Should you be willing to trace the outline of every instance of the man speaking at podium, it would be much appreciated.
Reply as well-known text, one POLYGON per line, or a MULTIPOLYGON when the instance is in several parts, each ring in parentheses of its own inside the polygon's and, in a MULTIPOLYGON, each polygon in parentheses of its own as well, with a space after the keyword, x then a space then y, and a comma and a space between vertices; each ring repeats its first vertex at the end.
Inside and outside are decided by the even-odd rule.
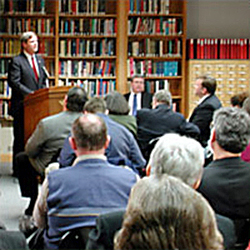
POLYGON ((17 175, 16 171, 17 171, 15 164, 15 157, 17 153, 24 151, 24 107, 23 102, 26 95, 30 94, 39 89, 46 87, 47 73, 45 67, 44 60, 39 56, 35 54, 38 50, 38 40, 37 35, 33 32, 29 31, 22 34, 21 39, 21 53, 13 58, 9 64, 8 77, 8 83, 12 90, 11 102, 10 115, 12 115, 14 119, 13 126, 14 135, 13 154, 13 175, 16 176, 17 175))

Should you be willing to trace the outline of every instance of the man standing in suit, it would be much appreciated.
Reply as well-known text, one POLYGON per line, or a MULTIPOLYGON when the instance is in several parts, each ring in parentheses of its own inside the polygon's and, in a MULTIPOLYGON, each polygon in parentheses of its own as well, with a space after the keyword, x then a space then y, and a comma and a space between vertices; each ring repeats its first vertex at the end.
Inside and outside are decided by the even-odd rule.
POLYGON ((145 92, 144 91, 145 88, 144 83, 144 79, 142 76, 136 75, 132 77, 131 88, 131 92, 124 95, 124 96, 128 102, 130 109, 129 115, 133 115, 136 116, 137 112, 137 110, 139 110, 142 108, 151 108, 152 100, 152 94, 145 92))
POLYGON ((166 133, 177 133, 181 135, 185 135, 190 136, 195 138, 199 135, 200 131, 198 127, 194 124, 187 122, 183 115, 179 113, 172 110, 172 100, 171 93, 166 90, 160 90, 153 95, 152 109, 142 109, 137 112, 137 120, 138 130, 137 135, 138 143, 143 154, 146 160, 148 159, 151 150, 150 141, 159 137, 166 133))
POLYGON ((198 126, 200 130, 200 135, 198 139, 204 148, 205 147, 207 146, 207 142, 210 136, 210 124, 212 120, 214 111, 220 108, 221 107, 221 103, 215 94, 216 88, 216 81, 214 78, 205 76, 202 76, 198 77, 195 83, 195 95, 197 95, 200 99, 197 106, 190 117, 189 122, 191 122, 198 126))
POLYGON ((23 102, 26 95, 30 94, 39 89, 46 87, 46 83, 47 77, 44 61, 41 57, 35 54, 38 50, 38 38, 34 32, 24 32, 21 37, 21 45, 22 51, 19 55, 14 57, 11 61, 9 66, 8 75, 8 84, 12 89, 11 106, 10 113, 14 119, 13 127, 14 133, 13 158, 13 168, 14 172, 13 175, 16 176, 16 172, 15 159, 16 154, 24 150, 24 109, 23 102))

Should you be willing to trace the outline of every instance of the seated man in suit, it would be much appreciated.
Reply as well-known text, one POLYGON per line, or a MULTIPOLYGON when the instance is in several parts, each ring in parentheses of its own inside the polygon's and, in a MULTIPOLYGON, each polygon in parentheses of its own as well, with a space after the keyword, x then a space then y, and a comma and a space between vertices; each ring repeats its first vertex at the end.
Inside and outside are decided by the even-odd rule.
POLYGON ((30 203, 28 207, 25 211, 25 215, 30 216, 32 215, 33 209, 38 193, 38 183, 37 176, 41 175, 43 179, 45 169, 48 165, 58 153, 58 151, 62 148, 64 140, 68 135, 70 131, 72 123, 82 114, 83 107, 87 99, 87 95, 84 89, 77 87, 72 87, 65 96, 63 107, 63 111, 59 113, 40 120, 35 130, 28 140, 25 147, 25 152, 19 153, 16 157, 16 164, 18 167, 18 176, 21 192, 23 197, 30 197, 30 203))
POLYGON ((107 128, 103 119, 93 114, 88 114, 80 117, 73 123, 72 130, 72 135, 69 140, 72 147, 77 157, 73 166, 60 169, 49 172, 43 184, 41 192, 37 200, 33 214, 36 225, 43 228, 47 226, 47 230, 44 234, 44 238, 45 248, 57 248, 61 237, 66 231, 81 227, 89 227, 95 225, 95 219, 99 214, 123 208, 126 208, 127 203, 131 188, 136 182, 138 177, 134 172, 129 169, 115 166, 109 163, 104 155, 105 150, 108 146, 109 142, 109 138, 107 134, 107 128))
POLYGON ((160 90, 154 94, 153 99, 152 109, 142 109, 137 112, 137 120, 138 130, 137 135, 138 143, 143 154, 145 159, 148 160, 151 151, 150 146, 150 141, 159 137, 166 133, 176 133, 193 137, 197 137, 200 132, 199 128, 195 125, 186 121, 183 115, 179 113, 172 110, 172 102, 171 93, 166 90, 160 90))
MULTIPOLYGON (((216 212, 233 219, 238 226, 239 224, 238 220, 247 221, 250 217, 250 164, 243 161, 240 157, 240 153, 247 147, 250 137, 250 117, 244 110, 231 107, 226 107, 220 109, 215 112, 213 120, 213 128, 211 134, 210 142, 214 155, 214 159, 205 169, 199 190, 209 202, 216 212)), ((241 228, 237 228, 236 234, 243 236, 244 230, 241 232, 241 228)), ((242 229, 244 226, 242 223, 242 229)))
MULTIPOLYGON (((106 155, 109 162, 116 165, 125 165, 133 169, 136 173, 146 165, 145 159, 144 159, 137 143, 131 132, 130 132, 122 125, 116 122, 109 118, 107 114, 108 112, 105 101, 101 98, 97 97, 92 97, 84 106, 84 113, 92 113, 96 114, 104 120, 108 129, 108 133, 111 138, 110 143, 108 147, 105 151, 105 155, 106 155)), ((65 139, 64 145, 60 154, 59 161, 61 167, 71 166, 75 158, 75 153, 70 147, 68 139, 65 139)))
POLYGON ((143 108, 151 108, 152 102, 152 94, 145 92, 144 79, 143 77, 138 75, 134 75, 132 78, 131 87, 131 91, 128 93, 124 95, 124 96, 128 102, 130 109, 129 115, 131 115, 136 116, 137 112, 137 110, 139 110, 143 108))
POLYGON ((205 76, 201 76, 196 79, 195 85, 195 95, 199 97, 200 99, 198 103, 198 105, 194 110, 189 119, 189 122, 191 122, 198 126, 200 130, 200 135, 198 139, 204 148, 205 147, 207 146, 207 141, 209 140, 210 134, 210 126, 213 116, 214 111, 220 108, 221 104, 219 100, 215 94, 216 88, 216 81, 214 78, 205 76))
MULTIPOLYGON (((151 154, 146 172, 147 176, 152 175, 161 175, 166 174, 177 177, 194 189, 198 187, 202 176, 204 159, 204 152, 202 147, 196 140, 175 134, 170 133, 161 137, 156 144, 151 154)), ((118 211, 111 213, 102 215, 97 218, 96 229, 92 230, 89 235, 89 240, 87 245, 87 249, 113 249, 113 239, 115 232, 121 228, 122 221, 124 213, 124 209, 123 211, 118 211)), ((224 238, 224 244, 225 248, 229 248, 233 246, 235 242, 234 225, 231 220, 223 216, 217 214, 216 218, 219 229, 224 238)))

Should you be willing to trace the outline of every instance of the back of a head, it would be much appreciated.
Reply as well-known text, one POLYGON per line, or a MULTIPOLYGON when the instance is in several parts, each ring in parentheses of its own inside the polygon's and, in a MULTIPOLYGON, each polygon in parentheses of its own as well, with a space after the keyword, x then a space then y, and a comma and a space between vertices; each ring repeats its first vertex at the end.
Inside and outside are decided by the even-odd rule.
POLYGON ((108 93, 104 98, 105 102, 106 100, 107 109, 109 110, 109 114, 120 115, 128 115, 129 111, 129 108, 128 103, 124 96, 118 92, 116 91, 115 91, 108 93))
POLYGON ((171 93, 167 90, 162 89, 162 90, 157 91, 153 96, 153 100, 154 100, 160 103, 165 104, 168 106, 171 106, 172 104, 172 100, 171 93))
POLYGON ((202 79, 202 86, 207 89, 208 93, 213 94, 215 93, 217 85, 216 80, 215 78, 208 76, 204 76, 206 75, 198 77, 198 79, 202 79))
POLYGON ((75 112, 82 112, 85 104, 88 99, 86 91, 83 88, 79 87, 74 87, 70 89, 69 90, 67 94, 67 101, 66 106, 67 110, 75 112))
POLYGON ((74 137, 77 147, 80 148, 90 151, 92 151, 99 150, 103 148, 107 139, 107 130, 106 125, 102 118, 101 118, 96 115, 92 114, 81 115, 73 124, 72 127, 72 136, 74 137))
POLYGON ((240 93, 239 93, 231 97, 230 101, 232 106, 235 107, 236 107, 242 108, 243 106, 243 102, 244 104, 245 98, 246 100, 248 96, 249 98, 249 93, 247 92, 242 92, 240 93))
POLYGON ((165 175, 146 177, 140 180, 132 189, 122 227, 115 239, 115 250, 150 249, 166 249, 170 250, 177 249, 197 250, 204 249, 223 249, 222 242, 222 238, 217 228, 213 210, 205 199, 197 192, 175 177, 165 175))
POLYGON ((158 174, 156 175, 166 174, 174 176, 179 178, 187 184, 192 187, 201 178, 203 169, 204 159, 204 151, 202 147, 199 142, 191 138, 170 133, 164 135, 159 139, 151 153, 149 163, 151 170, 150 174, 158 174))
POLYGON ((250 136, 250 118, 246 111, 238 108, 230 107, 224 107, 214 112, 213 122, 215 131, 216 138, 215 138, 219 146, 223 149, 228 152, 235 153, 241 153, 245 149, 249 142, 250 136))
POLYGON ((248 97, 244 100, 243 105, 242 107, 243 109, 244 110, 250 115, 250 97, 248 97))
POLYGON ((84 106, 84 111, 88 112, 89 113, 95 114, 96 113, 105 113, 107 108, 106 109, 106 104, 104 100, 103 99, 103 98, 95 96, 96 97, 93 97, 89 100, 88 100, 84 106))

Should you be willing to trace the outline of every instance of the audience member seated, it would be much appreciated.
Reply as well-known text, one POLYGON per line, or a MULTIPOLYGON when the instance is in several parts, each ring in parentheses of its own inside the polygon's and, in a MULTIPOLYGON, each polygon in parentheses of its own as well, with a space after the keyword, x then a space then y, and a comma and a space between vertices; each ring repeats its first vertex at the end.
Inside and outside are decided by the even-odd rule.
POLYGON ((145 159, 148 160, 150 154, 151 148, 150 142, 166 133, 176 133, 193 137, 197 137, 200 132, 199 128, 195 125, 187 122, 182 114, 175 112, 171 109, 172 103, 171 93, 166 90, 160 90, 154 94, 153 99, 152 109, 144 109, 138 110, 137 115, 137 119, 138 131, 137 135, 138 143, 143 154, 145 159))
MULTIPOLYGON (((109 162, 115 165, 125 165, 130 167, 136 172, 144 167, 146 163, 136 141, 132 134, 123 126, 119 124, 111 119, 106 114, 107 110, 105 101, 98 97, 94 97, 85 103, 84 110, 85 113, 94 113, 103 118, 106 124, 108 131, 108 133, 111 138, 110 143, 105 153, 109 162)), ((75 153, 70 147, 68 139, 66 139, 59 158, 60 167, 71 166, 75 158, 75 153)))
MULTIPOLYGON (((62 147, 65 139, 68 135, 70 131, 72 123, 82 114, 83 107, 87 99, 87 95, 84 89, 76 87, 70 89, 64 99, 63 111, 57 114, 45 118, 41 120, 36 127, 36 129, 28 140, 25 147, 25 152, 19 153, 16 157, 16 163, 18 174, 18 176, 22 197, 30 197, 30 203, 28 207, 25 211, 25 215, 32 216, 33 209, 38 193, 38 180, 37 176, 40 175, 43 179, 44 175, 44 172, 49 163, 54 159, 56 155, 59 155, 59 151, 62 147)), ((21 219, 26 220, 25 216, 21 219)))
POLYGON ((74 166, 56 170, 49 172, 43 183, 42 188, 35 205, 33 215, 36 225, 41 228, 46 228, 44 235, 45 248, 58 248, 58 243, 61 237, 66 231, 81 227, 89 227, 95 225, 95 219, 99 214, 108 212, 119 209, 125 209, 126 207, 131 188, 136 182, 138 177, 134 172, 129 169, 115 166, 107 162, 106 158, 104 155, 105 150, 108 146, 109 142, 106 125, 102 118, 92 114, 88 114, 80 117, 73 123, 72 130, 72 135, 69 139, 70 144, 74 151, 77 157, 74 163, 74 166))
POLYGON ((116 91, 114 91, 109 93, 104 97, 107 107, 109 113, 108 114, 111 119, 126 127, 134 136, 135 138, 137 135, 137 126, 136 119, 133 115, 128 115, 129 113, 129 108, 128 103, 123 95, 116 91))
MULTIPOLYGON (((250 167, 249 163, 242 161, 239 154, 245 149, 248 144, 250 136, 250 117, 244 110, 231 107, 222 108, 215 112, 213 120, 214 126, 211 133, 210 143, 214 153, 214 160, 205 168, 201 184, 199 190, 208 201, 214 209, 216 213, 226 216, 234 220, 236 228, 236 236, 241 239, 247 231, 242 230, 250 217, 250 167), (242 221, 242 227, 239 227, 239 220, 242 221)), ((245 239, 245 247, 246 247, 248 240, 245 239)))
POLYGON ((11 250, 15 249, 22 250, 28 250, 28 248, 25 237, 20 231, 7 231, 5 226, 0 222, 0 249, 5 250, 11 250))
POLYGON ((134 75, 131 80, 130 92, 125 94, 124 96, 128 102, 130 109, 129 114, 135 116, 136 116, 138 110, 142 109, 143 108, 151 108, 152 102, 152 94, 150 93, 145 92, 145 86, 144 77, 140 75, 134 75))
MULTIPOLYGON (((148 166, 146 171, 147 175, 159 175, 166 174, 177 177, 194 189, 198 187, 202 176, 204 159, 203 147, 196 140, 175 134, 166 134, 160 138, 156 144, 151 154, 148 166)), ((118 211, 112 213, 101 215, 98 218, 96 224, 96 228, 91 231, 89 235, 89 240, 87 245, 87 249, 113 249, 113 238, 117 230, 121 229, 121 223, 124 215, 124 211, 118 211)), ((225 249, 229 249, 234 246, 236 240, 234 230, 234 225, 232 220, 223 216, 216 214, 216 219, 219 230, 222 234, 224 239, 224 245, 225 249)))
POLYGON ((246 98, 249 97, 249 93, 247 92, 240 92, 242 93, 235 94, 235 95, 231 97, 230 102, 231 102, 231 106, 234 107, 242 108, 243 106, 243 104, 246 98))
POLYGON ((200 98, 197 106, 193 111, 189 119, 189 122, 191 122, 195 124, 199 127, 200 131, 200 135, 198 139, 202 146, 205 148, 210 137, 210 125, 212 121, 214 111, 220 108, 221 107, 221 103, 217 96, 215 95, 216 87, 216 79, 212 77, 204 76, 199 76, 196 80, 194 87, 195 95, 199 97, 200 98))
MULTIPOLYGON (((250 143, 249 143, 246 148, 241 154, 241 159, 247 162, 250 162, 250 143)), ((250 117, 250 99, 248 96, 244 101, 242 106, 243 110, 245 110, 249 115, 250 117)))
POLYGON ((165 174, 161 175, 154 175, 141 179, 133 188, 130 196, 121 230, 117 234, 114 240, 114 250, 152 249, 156 250, 169 249, 185 249, 190 250, 197 249, 210 249, 219 250, 223 249, 223 239, 217 227, 213 211, 208 202, 197 192, 177 178, 165 174))

